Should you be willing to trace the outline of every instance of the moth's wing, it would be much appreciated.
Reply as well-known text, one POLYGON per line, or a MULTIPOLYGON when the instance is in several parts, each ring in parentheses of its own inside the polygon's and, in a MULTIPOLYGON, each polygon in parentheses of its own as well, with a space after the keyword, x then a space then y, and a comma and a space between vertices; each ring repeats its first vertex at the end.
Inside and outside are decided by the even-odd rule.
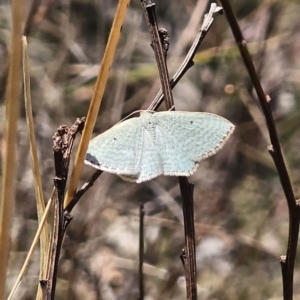
POLYGON ((143 138, 143 129, 140 125, 140 118, 133 118, 118 124, 91 140, 88 147, 85 163, 90 165, 98 169, 120 175, 127 175, 135 177, 140 172, 139 167, 142 152, 143 138))
POLYGON ((156 127, 156 143, 159 149, 159 153, 161 157, 163 168, 163 174, 171 176, 188 176, 194 173, 196 169, 196 165, 194 161, 184 152, 182 150, 181 146, 168 130, 164 129, 166 128, 159 123, 158 123, 156 127))
POLYGON ((142 153, 139 168, 140 166, 140 173, 136 181, 137 183, 141 183, 141 182, 150 180, 162 174, 163 172, 163 163, 159 154, 159 150, 152 135, 144 128, 144 135, 142 149, 142 153))
POLYGON ((155 113, 155 118, 159 124, 159 128, 162 128, 174 141, 184 154, 196 163, 215 154, 218 150, 222 148, 234 130, 234 125, 226 119, 220 116, 211 113, 189 112, 172 112, 168 111, 168 112, 155 113))
POLYGON ((151 134, 146 130, 144 126, 141 126, 142 133, 143 139, 142 137, 141 153, 138 168, 138 173, 131 175, 118 175, 123 179, 127 181, 139 183, 150 180, 162 174, 163 173, 162 162, 156 145, 151 134))

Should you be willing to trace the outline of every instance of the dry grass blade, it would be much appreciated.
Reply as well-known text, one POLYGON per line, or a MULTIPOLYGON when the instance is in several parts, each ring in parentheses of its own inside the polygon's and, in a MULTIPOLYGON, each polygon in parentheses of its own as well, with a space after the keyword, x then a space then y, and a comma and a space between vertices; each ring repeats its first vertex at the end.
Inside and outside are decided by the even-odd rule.
POLYGON ((0 258, 0 299, 4 299, 5 295, 6 273, 9 254, 10 236, 10 232, 12 223, 15 200, 16 156, 17 130, 17 125, 19 114, 19 105, 21 74, 21 58, 22 19, 22 1, 12 0, 11 2, 12 16, 12 28, 10 52, 9 68, 6 95, 6 121, 4 151, 2 166, 3 170, 0 215, 0 258))
MULTIPOLYGON (((35 136, 34 124, 33 120, 31 99, 30 86, 30 80, 29 63, 27 42, 26 37, 23 37, 23 71, 24 91, 25 105, 26 115, 29 133, 30 145, 30 149, 32 161, 33 172, 35 184, 35 189, 37 210, 38 220, 40 224, 42 219, 45 210, 45 204, 43 194, 41 175, 40 173, 39 166, 35 136)), ((45 278, 47 269, 47 262, 48 252, 50 241, 50 235, 49 230, 46 225, 41 232, 40 246, 40 278, 45 278)), ((41 298, 41 291, 39 286, 39 289, 37 299, 41 298)))
POLYGON ((95 123, 102 100, 110 70, 113 60, 114 56, 120 36, 121 30, 126 14, 128 5, 131 0, 120 0, 118 5, 113 23, 110 34, 104 54, 98 77, 96 83, 92 99, 90 105, 85 125, 82 136, 76 156, 67 192, 64 203, 65 208, 69 203, 75 194, 77 188, 78 182, 81 172, 85 154, 87 150, 89 140, 90 140, 95 123))
MULTIPOLYGON (((53 188, 52 194, 48 202, 43 215, 42 216, 39 223, 39 227, 29 250, 26 258, 21 270, 15 283, 7 299, 8 300, 12 300, 16 291, 20 284, 21 280, 22 280, 29 265, 30 260, 32 256, 39 241, 39 239, 41 235, 50 210, 54 193, 54 189, 53 188)), ((38 296, 41 295, 42 294, 38 294, 38 296)))

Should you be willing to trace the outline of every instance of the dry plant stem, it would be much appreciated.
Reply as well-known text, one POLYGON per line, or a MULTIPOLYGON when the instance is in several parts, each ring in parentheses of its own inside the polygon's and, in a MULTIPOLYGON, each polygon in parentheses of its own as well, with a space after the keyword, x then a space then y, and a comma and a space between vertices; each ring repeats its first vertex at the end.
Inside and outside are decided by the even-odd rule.
MULTIPOLYGON (((189 51, 181 65, 170 81, 171 88, 174 88, 179 81, 183 76, 194 64, 193 60, 196 53, 199 47, 204 39, 212 24, 214 19, 213 16, 217 13, 221 13, 222 9, 214 4, 212 4, 210 8, 209 13, 204 16, 204 20, 200 30, 195 39, 189 51)), ((164 95, 162 89, 160 89, 154 100, 153 100, 151 104, 148 108, 148 110, 156 110, 161 104, 164 100, 164 95)))
POLYGON ((74 197, 69 203, 65 209, 65 213, 71 213, 72 210, 80 199, 91 186, 93 186, 94 183, 103 172, 102 170, 96 170, 98 171, 94 172, 87 182, 77 191, 74 197))
POLYGON ((71 220, 71 216, 69 214, 65 214, 63 209, 64 203, 64 197, 68 173, 70 158, 76 134, 82 131, 83 129, 85 118, 77 119, 72 127, 60 126, 53 138, 54 142, 54 148, 53 146, 54 153, 55 171, 56 175, 54 179, 55 190, 54 203, 54 217, 49 258, 48 267, 47 278, 41 282, 44 300, 53 300, 55 296, 55 291, 59 258, 63 240, 64 234, 68 225, 71 220))
POLYGON ((23 1, 13 0, 11 1, 12 21, 12 30, 11 35, 9 63, 8 75, 5 99, 6 109, 5 140, 4 138, 3 146, 2 175, 0 207, 0 299, 5 299, 5 291, 7 267, 10 245, 10 235, 12 224, 13 215, 15 203, 15 190, 16 168, 17 125, 19 114, 21 82, 21 70, 22 48, 21 40, 22 36, 22 5, 23 1))
POLYGON ((295 200, 294 194, 291 183, 283 157, 276 129, 269 103, 269 97, 265 95, 255 69, 244 38, 240 29, 238 23, 231 7, 227 0, 220 0, 234 36, 243 60, 245 66, 248 72, 260 103, 266 122, 271 142, 271 146, 269 148, 269 152, 277 169, 282 187, 284 191, 289 210, 289 233, 287 251, 285 259, 280 260, 282 267, 283 289, 284 300, 291 300, 293 297, 293 283, 295 259, 298 240, 299 226, 300 217, 299 208, 295 200))
POLYGON ((180 255, 180 259, 182 263, 184 269, 185 271, 186 259, 186 249, 184 248, 183 247, 182 252, 180 255))
POLYGON ((63 195, 62 190, 64 189, 63 186, 66 183, 60 178, 56 177, 54 180, 55 187, 54 206, 54 214, 53 229, 51 239, 47 279, 45 280, 41 280, 41 286, 43 294, 43 300, 54 300, 55 294, 56 283, 58 266, 58 262, 61 249, 64 232, 64 223, 65 223, 63 211, 63 195))
MULTIPOLYGON (((197 299, 196 270, 195 240, 195 235, 193 211, 193 197, 192 190, 186 177, 180 177, 179 180, 181 191, 183 211, 184 221, 185 235, 186 259, 185 272, 187 296, 187 300, 193 300, 197 299)), ((173 108, 174 104, 166 62, 166 54, 162 46, 158 30, 155 12, 155 4, 151 1, 142 1, 142 5, 148 24, 151 36, 152 44, 158 66, 162 88, 167 109, 169 110, 173 108)))
POLYGON ((144 219, 145 213, 144 206, 141 202, 140 204, 139 211, 139 287, 140 295, 139 300, 143 300, 144 298, 144 279, 143 273, 144 253, 144 219))
MULTIPOLYGON (((24 94, 25 102, 26 118, 28 125, 29 136, 30 142, 30 149, 32 161, 33 169, 33 173, 35 181, 35 189, 37 204, 38 218, 40 222, 45 210, 45 204, 42 189, 42 183, 41 176, 39 168, 38 160, 37 147, 34 133, 35 131, 34 127, 34 123, 32 111, 31 97, 30 90, 30 80, 28 54, 26 37, 23 37, 22 42, 23 40, 23 72, 24 94)), ((42 249, 43 247, 41 242, 42 249)))
POLYGON ((185 203, 183 203, 183 212, 185 219, 184 225, 186 244, 186 248, 181 258, 184 264, 187 286, 187 299, 197 299, 197 284, 196 277, 197 273, 196 268, 195 240, 194 218, 193 199, 193 194, 194 186, 188 182, 186 177, 179 177, 179 181, 182 198, 185 203))
POLYGON ((54 189, 45 209, 45 211, 40 221, 39 226, 29 250, 21 270, 15 283, 7 299, 8 300, 12 300, 16 291, 22 280, 28 268, 30 261, 38 243, 43 229, 47 219, 51 206, 54 195, 55 190, 54 189))
MULTIPOLYGON (((36 204, 37 208, 38 220, 39 224, 40 224, 44 214, 45 210, 45 204, 43 194, 42 181, 40 172, 39 168, 39 164, 35 136, 34 123, 32 111, 31 97, 30 86, 30 73, 28 52, 27 41, 24 35, 22 39, 23 45, 23 74, 24 92, 25 104, 26 118, 28 126, 29 137, 30 143, 30 150, 32 162, 32 166, 35 185, 36 204)), ((40 278, 45 278, 47 270, 48 252, 49 247, 50 243, 50 234, 48 226, 45 226, 42 231, 40 238, 40 278)), ((41 299, 42 295, 41 288, 39 284, 36 300, 41 299)))
POLYGON ((166 54, 163 48, 157 24, 155 9, 155 4, 150 0, 144 0, 140 2, 142 2, 142 6, 144 13, 148 26, 151 37, 151 44, 154 51, 158 67, 162 88, 167 109, 171 109, 174 104, 173 97, 170 86, 170 82, 169 75, 166 62, 166 54))
POLYGON ((64 206, 67 207, 67 206, 74 196, 76 192, 78 183, 82 168, 84 159, 92 133, 96 120, 102 100, 109 74, 109 73, 120 36, 121 29, 126 15, 128 5, 131 0, 120 0, 117 8, 109 37, 97 79, 92 99, 90 105, 87 117, 86 125, 84 129, 76 155, 68 189, 65 197, 64 206))

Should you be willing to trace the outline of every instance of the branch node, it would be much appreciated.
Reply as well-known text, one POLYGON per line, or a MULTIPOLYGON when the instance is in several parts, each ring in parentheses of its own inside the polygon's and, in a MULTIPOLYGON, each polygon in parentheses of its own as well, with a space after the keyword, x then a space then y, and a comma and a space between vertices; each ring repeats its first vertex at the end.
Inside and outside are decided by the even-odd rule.
POLYGON ((64 228, 67 228, 68 224, 70 223, 73 218, 73 217, 68 211, 64 211, 64 228))
POLYGON ((286 255, 281 255, 280 258, 280 262, 281 264, 285 264, 286 262, 286 255))
POLYGON ((161 42, 165 58, 167 57, 167 55, 169 48, 170 42, 169 38, 169 34, 167 30, 168 29, 162 28, 160 28, 159 31, 159 35, 161 42))
POLYGON ((267 148, 269 153, 270 153, 271 157, 272 155, 273 157, 274 151, 275 153, 273 145, 269 145, 267 148))
POLYGON ((270 103, 271 101, 271 97, 268 95, 266 95, 266 99, 267 103, 270 103))
POLYGON ((184 248, 183 247, 182 252, 180 255, 180 258, 183 266, 185 270, 187 257, 186 249, 184 248))

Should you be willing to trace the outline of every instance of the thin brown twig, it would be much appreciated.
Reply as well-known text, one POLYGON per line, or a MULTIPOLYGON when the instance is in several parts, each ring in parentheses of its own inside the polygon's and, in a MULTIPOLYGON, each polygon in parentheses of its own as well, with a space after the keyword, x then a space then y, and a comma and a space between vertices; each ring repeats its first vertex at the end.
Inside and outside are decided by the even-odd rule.
MULTIPOLYGON (((158 42, 158 47, 153 47, 157 61, 162 87, 155 99, 150 106, 149 109, 154 110, 165 100, 167 109, 173 108, 173 99, 171 90, 185 73, 193 64, 193 58, 199 45, 205 36, 213 21, 213 14, 216 12, 220 12, 220 8, 213 4, 209 13, 205 18, 202 27, 193 44, 186 58, 174 77, 170 82, 165 59, 162 59, 164 53, 160 44, 158 42), (156 54, 157 51, 161 53, 156 54)), ((186 177, 180 177, 179 180, 182 198, 183 213, 184 217, 185 237, 185 251, 186 255, 184 261, 184 265, 186 281, 187 295, 187 299, 197 299, 196 269, 195 238, 193 203, 193 188, 189 183, 186 177)), ((158 38, 154 36, 158 30, 151 28, 157 26, 156 18, 152 15, 155 13, 153 1, 143 1, 143 8, 152 38, 152 42, 158 38), (156 22, 151 23, 152 19, 156 22)))
POLYGON ((151 44, 153 48, 155 55, 158 67, 161 82, 162 86, 162 90, 165 98, 167 109, 171 109, 174 104, 173 97, 170 86, 170 82, 169 75, 166 62, 166 53, 162 45, 162 41, 160 36, 156 18, 155 3, 150 0, 141 1, 144 13, 148 26, 151 37, 151 44))
MULTIPOLYGON (((188 181, 186 177, 179 177, 179 181, 182 199, 185 234, 185 251, 186 255, 184 258, 184 265, 186 282, 187 298, 189 300, 193 300, 197 299, 197 270, 196 265, 195 242, 194 214, 193 199, 193 186, 188 181)), ((161 43, 157 43, 155 47, 153 41, 159 40, 157 25, 155 14, 155 4, 151 1, 142 1, 142 5, 150 31, 153 48, 157 62, 162 86, 162 93, 166 102, 167 109, 173 109, 174 105, 171 89, 168 71, 167 70, 166 61, 161 43)), ((208 24, 204 24, 209 27, 213 19, 209 18, 208 24)), ((192 63, 192 58, 187 61, 187 66, 192 63)), ((195 48, 192 53, 192 55, 194 54, 195 48)))
POLYGON ((93 186, 94 183, 103 172, 102 170, 96 170, 85 184, 78 190, 73 198, 64 210, 64 212, 69 214, 81 198, 89 188, 93 186))
POLYGON ((299 231, 300 211, 299 205, 297 204, 289 176, 284 160, 275 124, 269 103, 271 99, 265 93, 262 87, 247 47, 246 42, 243 36, 234 13, 228 0, 220 0, 237 44, 242 58, 251 80, 261 106, 265 119, 269 134, 271 145, 268 150, 275 164, 286 199, 289 211, 289 232, 286 256, 281 256, 280 262, 282 268, 283 292, 284 300, 292 300, 293 296, 293 284, 294 270, 298 238, 299 231))
POLYGON ((55 291, 59 258, 64 235, 67 227, 71 219, 70 215, 64 213, 63 204, 64 206, 64 197, 66 186, 71 153, 73 148, 75 137, 78 132, 82 132, 85 120, 85 118, 77 119, 73 126, 70 127, 66 126, 60 126, 53 137, 54 143, 53 151, 54 149, 55 175, 54 182, 55 186, 54 207, 54 212, 53 229, 51 238, 51 242, 47 273, 46 279, 41 280, 41 284, 44 300, 53 300, 55 296, 55 291))
MULTIPOLYGON (((170 81, 170 85, 172 89, 173 89, 183 76, 194 64, 193 60, 196 53, 199 47, 204 39, 212 24, 214 20, 214 15, 222 13, 222 8, 212 3, 209 12, 204 16, 204 20, 199 32, 195 38, 195 39, 183 62, 170 81)), ((158 108, 164 100, 164 95, 162 89, 160 89, 156 96, 148 108, 148 110, 152 110, 154 111, 158 109, 158 108)))
POLYGON ((145 211, 143 203, 140 203, 139 212, 139 291, 140 293, 139 300, 143 300, 144 298, 144 277, 143 273, 144 255, 144 223, 145 211))
MULTIPOLYGON (((185 268, 184 267, 185 272, 187 299, 189 300, 193 300, 197 299, 196 270, 195 243, 195 234, 193 212, 193 194, 189 192, 193 189, 189 189, 190 185, 186 177, 179 177, 179 182, 181 190, 182 201, 185 233, 185 247, 186 251, 185 268)), ((151 1, 141 1, 148 25, 152 43, 160 76, 160 80, 162 85, 162 90, 167 109, 175 109, 174 104, 166 61, 166 52, 164 52, 159 35, 158 30, 155 13, 155 4, 151 1)))
POLYGON ((193 194, 194 186, 188 182, 187 177, 179 177, 179 181, 182 200, 183 213, 184 219, 185 243, 185 251, 182 252, 181 258, 184 264, 185 273, 186 279, 187 299, 193 300, 197 299, 197 272, 196 263, 195 240, 195 236, 194 213, 194 203, 193 194))

